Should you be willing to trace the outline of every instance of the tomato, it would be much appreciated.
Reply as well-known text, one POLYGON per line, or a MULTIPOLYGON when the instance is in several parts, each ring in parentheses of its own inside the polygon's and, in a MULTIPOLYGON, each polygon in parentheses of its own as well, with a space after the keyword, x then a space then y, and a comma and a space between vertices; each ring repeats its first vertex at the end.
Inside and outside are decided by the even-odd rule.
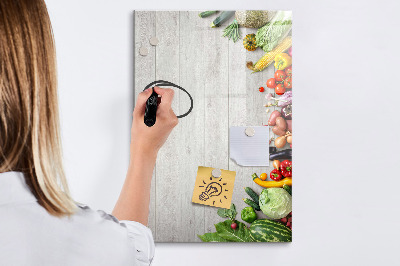
POLYGON ((284 84, 278 84, 275 88, 275 93, 278 95, 282 95, 284 94, 286 90, 284 86, 282 85, 284 84))
POLYGON ((274 78, 270 78, 269 80, 268 78, 267 84, 266 82, 268 88, 271 88, 272 89, 276 87, 276 82, 274 78))
POLYGON ((260 87, 259 90, 260 92, 264 92, 264 87, 260 87))
POLYGON ((260 176, 260 179, 264 181, 267 179, 268 175, 266 173, 262 173, 260 176))
POLYGON ((284 83, 284 87, 287 89, 291 89, 292 87, 292 78, 293 77, 289 76, 285 78, 284 83))
POLYGON ((274 76, 276 81, 283 81, 285 79, 286 75, 285 71, 281 70, 278 70, 276 71, 274 76))
POLYGON ((285 71, 286 75, 291 77, 292 75, 292 66, 290 66, 286 68, 285 71))

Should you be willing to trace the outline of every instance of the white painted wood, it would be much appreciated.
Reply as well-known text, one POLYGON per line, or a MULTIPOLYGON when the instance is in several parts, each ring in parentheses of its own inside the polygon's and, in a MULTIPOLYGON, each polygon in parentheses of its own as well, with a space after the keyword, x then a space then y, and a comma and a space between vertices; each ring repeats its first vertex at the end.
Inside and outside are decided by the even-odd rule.
MULTIPOLYGON (((229 68, 228 68, 230 60, 229 55, 229 39, 221 37, 227 23, 218 28, 210 28, 210 22, 213 18, 208 19, 202 19, 205 36, 203 36, 204 41, 204 55, 202 64, 204 68, 204 86, 205 108, 204 112, 205 130, 205 147, 204 151, 205 159, 205 166, 219 168, 228 170, 229 154, 229 144, 228 140, 229 128, 228 124, 229 116, 229 68)), ((207 206, 205 209, 205 232, 215 232, 214 224, 225 220, 217 215, 217 208, 207 206)))
MULTIPOLYGON (((212 29, 210 25, 216 15, 203 19, 199 18, 197 11, 165 11, 151 12, 137 11, 135 17, 136 25, 135 55, 136 59, 135 84, 137 93, 148 83, 157 79, 163 79, 177 83, 189 91, 194 100, 194 108, 191 114, 180 121, 159 153, 152 188, 150 223, 156 242, 199 242, 197 235, 215 231, 214 224, 224 220, 217 215, 217 208, 193 204, 191 200, 198 166, 206 166, 237 171, 232 202, 237 206, 239 221, 241 209, 247 206, 242 199, 248 197, 244 190, 246 186, 252 187, 257 193, 261 192, 261 188, 252 181, 251 174, 270 173, 273 167, 241 167, 229 159, 229 126, 259 126, 267 124, 268 117, 275 107, 270 107, 270 113, 265 112, 266 94, 274 91, 266 88, 266 81, 274 75, 274 68, 270 67, 262 72, 252 74, 246 66, 246 61, 256 62, 264 53, 261 49, 251 52, 245 50, 241 40, 235 43, 221 36, 226 25, 212 29), (139 55, 138 50, 144 42, 149 50, 149 55, 145 57, 139 55), (149 39, 154 36, 159 40, 158 46, 150 46, 149 39), (266 90, 262 93, 258 90, 261 86, 266 90)), ((176 90, 173 108, 176 114, 181 114, 190 108, 190 101, 184 92, 176 90)), ((256 32, 256 29, 241 28, 242 38, 247 34, 256 32)), ((266 217, 260 211, 259 217, 266 217)))
MULTIPOLYGON (((204 234, 204 212, 205 206, 195 204, 191 202, 196 176, 198 166, 205 166, 205 147, 204 143, 205 135, 205 119, 204 115, 205 109, 204 87, 205 83, 204 68, 204 58, 207 51, 205 48, 205 37, 204 22, 197 16, 196 12, 180 12, 180 84, 183 88, 187 89, 192 96, 194 101, 193 111, 186 118, 180 119, 179 123, 181 126, 181 138, 180 142, 181 150, 181 154, 175 161, 181 165, 181 195, 179 204, 182 214, 179 218, 182 222, 183 228, 180 230, 182 242, 194 242, 199 241, 197 234, 204 234)), ((186 111, 191 106, 187 95, 180 90, 180 105, 182 112, 186 111)))
MULTIPOLYGON (((137 99, 137 95, 141 92, 146 85, 155 80, 155 50, 151 48, 148 41, 151 36, 155 34, 155 12, 141 11, 135 11, 134 17, 135 31, 134 35, 135 41, 134 53, 135 57, 134 77, 135 91, 135 100, 137 99), (150 50, 147 56, 141 56, 138 50, 142 47, 146 47, 150 50)), ((156 223, 156 192, 155 188, 156 180, 156 170, 155 170, 152 177, 150 201, 149 225, 154 237, 157 238, 156 223)))
MULTIPOLYGON (((156 204, 157 208, 156 221, 156 227, 157 235, 154 241, 161 242, 176 242, 180 241, 180 231, 183 229, 180 218, 182 214, 180 203, 181 199, 181 179, 183 178, 180 172, 182 166, 175 158, 180 158, 181 125, 178 125, 172 132, 164 145, 159 152, 156 165, 156 204)), ((156 12, 156 32, 155 36, 159 39, 158 45, 152 48, 156 50, 156 80, 166 80, 180 85, 179 74, 180 65, 179 62, 179 12, 156 12)), ((180 113, 179 102, 180 97, 179 93, 175 93, 174 100, 172 104, 173 109, 177 115, 180 113)))

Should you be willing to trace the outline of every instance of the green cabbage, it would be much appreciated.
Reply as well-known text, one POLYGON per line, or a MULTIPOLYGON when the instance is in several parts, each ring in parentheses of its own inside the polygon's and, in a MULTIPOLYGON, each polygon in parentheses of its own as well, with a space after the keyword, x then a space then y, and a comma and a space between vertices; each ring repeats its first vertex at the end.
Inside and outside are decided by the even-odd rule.
POLYGON ((287 216, 292 210, 292 197, 287 191, 282 188, 266 188, 268 189, 263 189, 260 195, 259 200, 259 204, 262 212, 269 217, 273 219, 279 219, 287 216))

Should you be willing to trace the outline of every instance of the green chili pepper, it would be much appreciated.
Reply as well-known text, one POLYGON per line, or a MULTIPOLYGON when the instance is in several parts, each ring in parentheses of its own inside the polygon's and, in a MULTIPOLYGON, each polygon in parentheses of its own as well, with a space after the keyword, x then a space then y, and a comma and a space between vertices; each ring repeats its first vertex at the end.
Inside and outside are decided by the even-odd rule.
POLYGON ((241 217, 243 221, 250 223, 254 222, 257 218, 257 214, 256 213, 252 207, 245 207, 241 212, 241 217))

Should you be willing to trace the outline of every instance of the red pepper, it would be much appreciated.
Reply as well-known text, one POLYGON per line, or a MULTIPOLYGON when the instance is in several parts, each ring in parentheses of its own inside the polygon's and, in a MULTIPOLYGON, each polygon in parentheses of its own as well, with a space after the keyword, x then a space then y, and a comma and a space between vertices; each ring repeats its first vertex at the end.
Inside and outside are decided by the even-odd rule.
POLYGON ((275 170, 272 170, 270 174, 270 178, 275 181, 278 181, 282 179, 282 175, 280 171, 277 169, 273 169, 275 170))
POLYGON ((281 172, 284 177, 292 177, 292 162, 288 160, 285 160, 281 162, 280 166, 281 172))

